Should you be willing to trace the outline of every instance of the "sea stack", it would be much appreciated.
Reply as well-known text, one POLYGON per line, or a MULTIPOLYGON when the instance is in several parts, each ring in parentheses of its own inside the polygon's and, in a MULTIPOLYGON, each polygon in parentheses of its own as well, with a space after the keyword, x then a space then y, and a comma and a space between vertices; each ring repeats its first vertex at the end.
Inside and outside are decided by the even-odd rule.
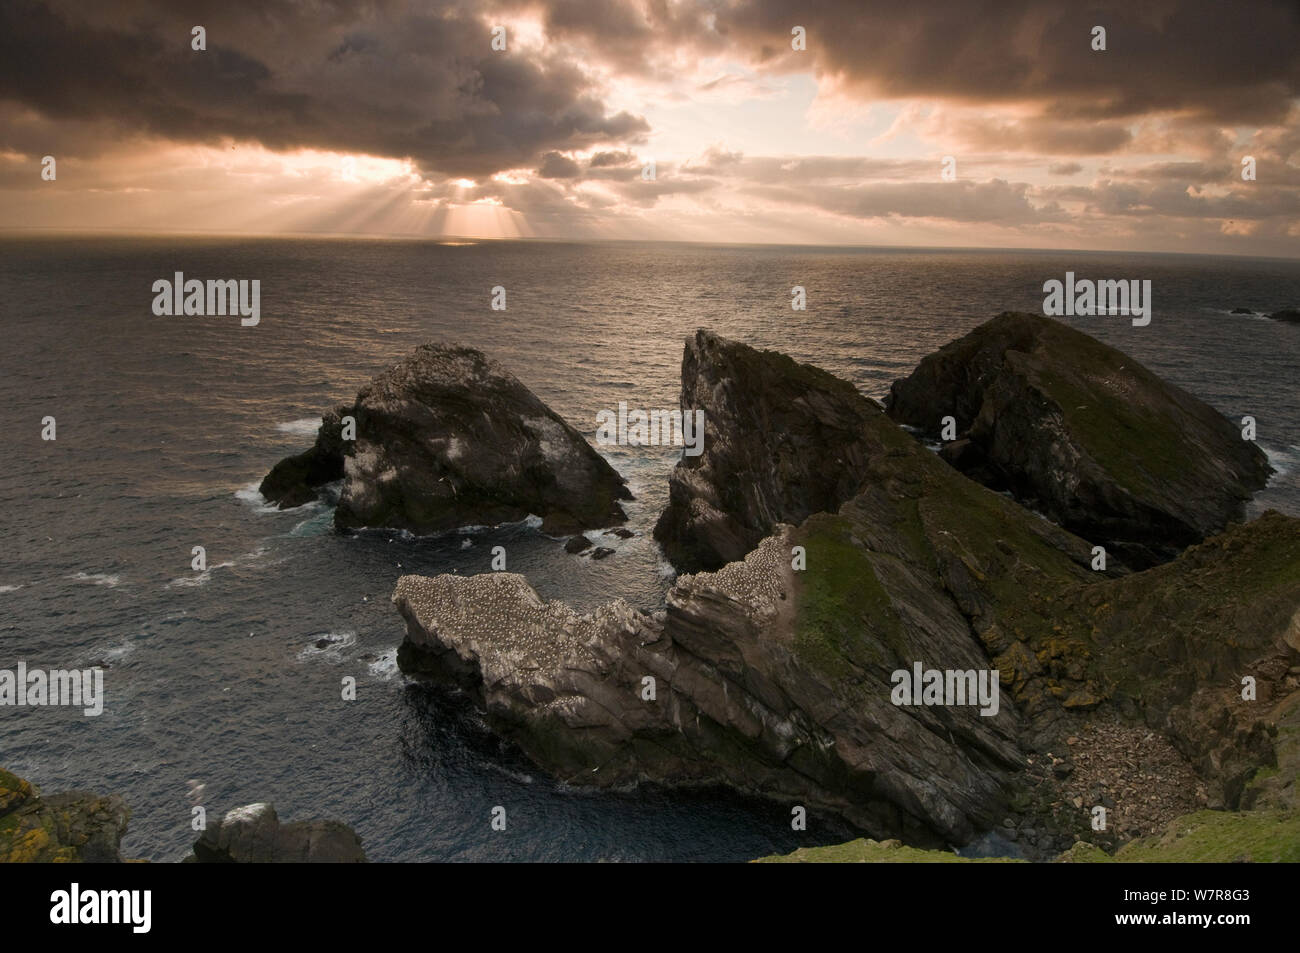
POLYGON ((682 411, 704 411, 705 426, 702 454, 683 457, 669 476, 670 501, 653 532, 675 567, 684 572, 711 571, 745 556, 780 522, 797 523, 818 511, 833 511, 860 488, 871 447, 867 421, 880 416, 880 406, 859 393, 851 384, 811 365, 801 364, 781 353, 757 350, 702 329, 686 341, 682 363, 682 411))
POLYGON ((262 496, 286 508, 310 501, 326 483, 343 480, 334 521, 339 529, 389 528, 429 535, 467 525, 493 525, 539 515, 544 533, 564 535, 623 522, 627 517, 618 501, 632 498, 622 478, 579 434, 498 363, 469 347, 425 344, 363 386, 352 404, 340 406, 324 417, 314 448, 278 463, 261 484, 262 496))
POLYGON ((1099 544, 1134 569, 1164 562, 1242 517, 1247 499, 1265 484, 1272 470, 1264 453, 1221 413, 1177 386, 1165 382, 1129 356, 1055 320, 1032 314, 1005 312, 924 359, 910 376, 893 384, 887 402, 890 417, 944 443, 941 455, 964 473, 994 489, 1004 490, 1077 535, 1099 544), (944 435, 944 419, 952 417, 950 434, 944 435))

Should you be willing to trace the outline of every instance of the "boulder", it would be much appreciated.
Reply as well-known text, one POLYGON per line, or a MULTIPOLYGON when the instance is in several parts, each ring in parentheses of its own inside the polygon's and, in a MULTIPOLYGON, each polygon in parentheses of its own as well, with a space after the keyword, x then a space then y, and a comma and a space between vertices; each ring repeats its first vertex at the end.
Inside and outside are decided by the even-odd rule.
POLYGON ((391 527, 425 535, 477 524, 493 525, 540 515, 544 532, 560 535, 622 522, 627 518, 618 501, 631 498, 624 481, 588 442, 502 367, 470 347, 424 345, 361 388, 355 401, 324 416, 314 447, 278 463, 261 484, 261 495, 285 508, 314 499, 323 484, 342 479, 334 524, 342 529, 391 527), (343 440, 343 417, 355 420, 355 440, 343 440))
POLYGON ((594 544, 584 535, 579 534, 571 537, 565 544, 565 552, 572 554, 576 554, 588 549, 594 544))
POLYGON ((120 844, 128 826, 130 811, 120 797, 76 791, 44 796, 30 783, 0 768, 0 863, 19 862, 56 862, 113 863, 122 862, 120 844))
POLYGON ((1275 320, 1291 323, 1300 323, 1300 309, 1286 309, 1270 314, 1269 317, 1275 320))
POLYGON ((681 571, 715 570, 728 562, 743 558, 778 522, 797 523, 819 511, 832 511, 858 491, 865 469, 864 420, 879 413, 879 407, 848 383, 826 372, 772 351, 759 351, 702 329, 686 342, 682 365, 682 412, 704 410, 703 453, 682 458, 670 475, 669 503, 653 531, 670 561, 681 571))
POLYGON ((1246 500, 1265 484, 1272 470, 1264 453, 1219 412, 1183 390, 1161 380, 1133 359, 1064 324, 1037 315, 1007 312, 925 358, 910 376, 893 384, 886 404, 891 418, 938 438, 944 416, 955 418, 957 440, 943 456, 967 474, 994 489, 1009 491, 1019 500, 1138 569, 1162 562, 1242 517, 1246 500))
POLYGON ((329 820, 281 823, 272 805, 268 803, 256 803, 228 811, 216 824, 209 827, 194 844, 193 862, 210 863, 366 863, 360 839, 353 830, 343 823, 329 820))

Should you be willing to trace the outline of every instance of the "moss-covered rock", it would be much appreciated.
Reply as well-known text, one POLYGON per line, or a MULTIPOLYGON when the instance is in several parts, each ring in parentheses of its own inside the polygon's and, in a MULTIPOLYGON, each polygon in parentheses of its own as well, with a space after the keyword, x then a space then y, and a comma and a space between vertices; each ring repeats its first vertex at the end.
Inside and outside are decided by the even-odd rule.
POLYGON ((964 858, 951 851, 925 850, 904 846, 898 839, 879 841, 868 839, 859 839, 842 844, 822 847, 800 848, 790 854, 770 856, 758 859, 756 863, 1001 863, 1024 862, 1008 858, 964 858))
POLYGON ((860 488, 873 448, 869 419, 879 415, 879 407, 844 380, 776 352, 757 350, 702 329, 686 341, 682 364, 682 407, 703 413, 706 426, 701 455, 683 457, 669 476, 669 503, 655 527, 655 535, 672 564, 683 572, 711 571, 745 556, 780 523, 797 524, 816 512, 832 512, 860 488))
POLYGON ((1081 537, 1100 543, 1138 568, 1161 562, 1241 517, 1244 502, 1264 484, 1272 471, 1263 452, 1217 411, 1185 391, 1158 378, 1131 357, 1057 321, 1033 314, 1006 312, 924 359, 910 377, 893 384, 888 400, 889 414, 899 421, 939 437, 944 416, 955 418, 958 440, 944 450, 946 458, 979 481, 1011 492, 1081 537))
POLYGON ((0 769, 0 863, 42 862, 121 862, 120 843, 128 824, 130 812, 121 797, 72 792, 42 796, 27 781, 0 769))

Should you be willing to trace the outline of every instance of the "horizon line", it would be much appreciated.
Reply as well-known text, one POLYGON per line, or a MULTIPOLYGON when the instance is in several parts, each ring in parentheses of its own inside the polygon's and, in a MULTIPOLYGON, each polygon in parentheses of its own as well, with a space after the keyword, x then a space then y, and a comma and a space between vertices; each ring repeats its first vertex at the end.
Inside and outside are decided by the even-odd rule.
POLYGON ((1293 262, 1300 261, 1300 252, 1293 256, 1224 252, 1172 251, 1130 248, 1110 249, 1059 247, 928 245, 804 242, 732 242, 711 240, 650 238, 573 238, 516 236, 507 238, 491 238, 457 235, 366 234, 318 232, 243 232, 235 230, 149 230, 145 229, 44 226, 0 226, 0 237, 23 237, 32 232, 72 237, 174 238, 198 239, 211 238, 270 240, 297 240, 399 242, 439 244, 443 246, 517 243, 585 245, 608 244, 645 244, 748 248, 788 248, 947 252, 990 252, 1039 254, 1152 255, 1207 258, 1228 258, 1293 262))

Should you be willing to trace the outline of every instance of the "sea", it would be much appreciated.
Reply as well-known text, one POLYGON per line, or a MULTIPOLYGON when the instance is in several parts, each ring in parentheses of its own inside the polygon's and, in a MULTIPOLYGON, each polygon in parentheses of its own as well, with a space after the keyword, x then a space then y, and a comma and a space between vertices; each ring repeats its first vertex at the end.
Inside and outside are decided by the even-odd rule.
POLYGON ((0 238, 0 426, 9 443, 0 472, 0 668, 104 668, 105 710, 96 718, 68 708, 0 707, 0 765, 52 792, 75 789, 123 795, 133 812, 123 847, 126 857, 176 862, 191 850, 196 805, 211 819, 237 806, 270 800, 283 821, 335 818, 355 828, 371 861, 737 861, 858 836, 836 819, 812 815, 806 831, 792 831, 790 805, 716 789, 595 791, 564 786, 496 737, 465 695, 408 682, 394 660, 405 629, 389 598, 399 575, 489 572, 495 545, 540 594, 586 611, 618 596, 646 610, 661 606, 673 576, 651 536, 680 448, 598 447, 629 482, 631 539, 591 534, 615 554, 600 561, 569 555, 533 521, 420 537, 380 532, 336 533, 327 502, 280 511, 262 501, 256 487, 275 461, 310 446, 321 413, 348 399, 372 376, 422 342, 456 342, 483 349, 594 443, 598 411, 678 406, 683 341, 698 328, 821 366, 878 400, 925 355, 1005 309, 1041 311, 1047 279, 1150 279, 1153 320, 1141 328, 1122 316, 1062 319, 1127 353, 1236 421, 1249 414, 1278 473, 1249 507, 1300 514, 1300 326, 1230 311, 1241 306, 1262 313, 1300 305, 1300 261, 1123 253, 697 245, 664 243, 455 242, 326 238, 154 237, 12 233, 0 238), (260 281, 260 323, 245 327, 238 316, 155 316, 153 284, 179 272, 187 278, 260 281), (506 830, 492 829, 492 808, 506 807, 506 830), (206 549, 206 570, 192 569, 194 546, 206 549), (807 310, 792 308, 794 286, 805 288, 807 310), (356 700, 342 699, 344 678, 356 679, 356 700))

